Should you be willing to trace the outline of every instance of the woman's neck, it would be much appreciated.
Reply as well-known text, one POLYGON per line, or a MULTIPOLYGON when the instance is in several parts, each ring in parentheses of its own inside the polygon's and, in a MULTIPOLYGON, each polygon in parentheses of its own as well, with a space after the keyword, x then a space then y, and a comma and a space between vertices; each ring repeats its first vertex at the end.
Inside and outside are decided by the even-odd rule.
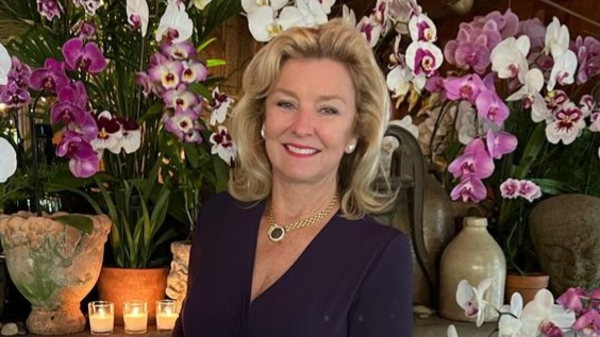
POLYGON ((275 215, 277 222, 284 225, 313 216, 329 205, 337 192, 335 184, 317 185, 295 184, 279 184, 274 182, 270 203, 275 215))

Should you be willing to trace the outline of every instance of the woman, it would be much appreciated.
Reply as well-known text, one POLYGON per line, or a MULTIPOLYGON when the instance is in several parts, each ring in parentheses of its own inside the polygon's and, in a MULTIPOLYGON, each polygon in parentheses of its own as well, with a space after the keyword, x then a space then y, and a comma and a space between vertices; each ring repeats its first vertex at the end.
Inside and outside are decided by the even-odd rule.
POLYGON ((384 79, 363 36, 340 21, 333 21, 316 28, 297 28, 284 32, 259 51, 245 71, 243 85, 244 95, 233 112, 231 130, 238 148, 238 160, 230 182, 230 194, 220 194, 205 204, 194 235, 189 268, 189 291, 174 336, 336 337, 357 336, 362 337, 383 336, 408 337, 412 335, 412 294, 411 257, 407 237, 393 228, 381 225, 365 214, 386 206, 370 186, 378 170, 380 145, 388 114, 389 100, 384 79))

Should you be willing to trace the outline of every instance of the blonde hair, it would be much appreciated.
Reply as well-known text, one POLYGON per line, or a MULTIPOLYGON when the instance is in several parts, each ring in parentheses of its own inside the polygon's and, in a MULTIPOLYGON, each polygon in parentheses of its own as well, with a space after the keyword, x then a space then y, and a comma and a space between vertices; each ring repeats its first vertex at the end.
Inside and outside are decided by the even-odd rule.
POLYGON ((266 98, 278 79, 283 64, 289 59, 318 59, 327 58, 344 64, 349 71, 354 85, 357 114, 353 130, 358 140, 354 153, 343 155, 338 172, 338 189, 341 205, 341 213, 348 218, 361 218, 365 213, 380 212, 389 202, 389 198, 382 198, 382 194, 375 191, 372 185, 380 166, 380 147, 389 116, 390 101, 384 77, 365 38, 354 28, 339 20, 333 20, 315 28, 293 28, 284 32, 276 37, 259 51, 250 62, 244 73, 242 87, 244 94, 232 112, 231 133, 238 150, 236 163, 229 182, 230 193, 236 198, 243 201, 258 201, 269 197, 271 192, 271 168, 260 132, 264 119, 266 98))

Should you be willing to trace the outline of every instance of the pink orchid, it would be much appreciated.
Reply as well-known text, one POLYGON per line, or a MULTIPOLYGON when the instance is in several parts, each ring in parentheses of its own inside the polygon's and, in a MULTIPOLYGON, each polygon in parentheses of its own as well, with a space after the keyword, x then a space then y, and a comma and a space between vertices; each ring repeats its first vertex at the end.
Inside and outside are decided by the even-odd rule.
POLYGON ((496 135, 492 129, 488 129, 486 137, 486 141, 487 149, 491 156, 495 159, 500 159, 503 155, 511 153, 517 148, 518 142, 517 137, 509 133, 503 131, 499 131, 496 135))
POLYGON ((477 97, 483 88, 484 86, 482 79, 476 74, 470 74, 459 78, 453 77, 447 78, 444 82, 444 87, 446 91, 446 95, 448 99, 453 100, 466 99, 474 105, 477 97))
POLYGON ((494 163, 492 158, 487 151, 483 141, 481 138, 475 138, 466 146, 463 154, 450 163, 447 170, 456 178, 460 178, 466 176, 473 176, 482 179, 490 177, 494 170, 494 163))
POLYGON ((474 176, 467 176, 461 180, 459 184, 452 189, 450 196, 453 201, 460 200, 463 202, 467 202, 471 201, 476 203, 481 201, 485 199, 487 195, 487 191, 482 181, 478 178, 474 176))
POLYGON ((578 314, 583 310, 583 304, 580 296, 585 296, 585 291, 579 287, 570 288, 564 293, 556 299, 557 303, 562 305, 565 309, 573 311, 578 314))

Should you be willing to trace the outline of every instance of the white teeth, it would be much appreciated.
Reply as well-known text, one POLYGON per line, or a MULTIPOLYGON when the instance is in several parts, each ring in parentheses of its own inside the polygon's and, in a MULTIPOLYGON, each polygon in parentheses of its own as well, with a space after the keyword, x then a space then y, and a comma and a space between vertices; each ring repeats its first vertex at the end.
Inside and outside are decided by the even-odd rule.
POLYGON ((305 155, 313 154, 317 152, 318 151, 314 149, 304 148, 298 148, 291 145, 287 145, 288 150, 295 153, 305 155))

